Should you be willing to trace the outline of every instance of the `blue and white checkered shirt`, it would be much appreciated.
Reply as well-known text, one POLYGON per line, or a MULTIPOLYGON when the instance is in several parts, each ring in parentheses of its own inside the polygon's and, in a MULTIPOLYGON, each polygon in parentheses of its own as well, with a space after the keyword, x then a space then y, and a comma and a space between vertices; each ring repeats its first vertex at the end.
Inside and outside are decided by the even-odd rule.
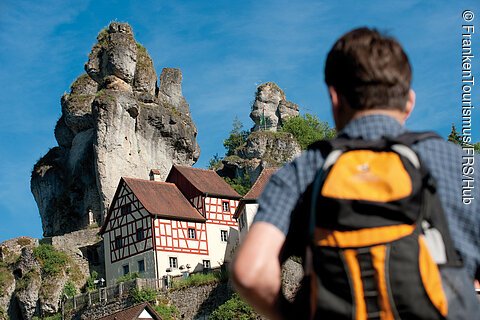
MULTIPOLYGON (((436 180, 441 202, 445 211, 454 243, 456 248, 461 254, 468 272, 473 279, 480 265, 480 196, 480 185, 472 191, 475 199, 468 205, 462 203, 462 161, 463 151, 458 146, 440 139, 427 139, 412 146, 436 180)), ((260 221, 271 223, 286 235, 290 224, 291 213, 300 197, 312 182, 317 171, 322 167, 324 160, 319 150, 308 150, 279 170, 271 179, 259 200, 259 208, 255 218, 255 222, 260 221)), ((361 137, 367 140, 372 140, 387 136, 394 137, 406 131, 404 127, 393 118, 382 115, 371 115, 358 118, 350 122, 342 131, 352 137, 361 137)), ((480 159, 476 156, 474 179, 476 183, 480 183, 480 159)))

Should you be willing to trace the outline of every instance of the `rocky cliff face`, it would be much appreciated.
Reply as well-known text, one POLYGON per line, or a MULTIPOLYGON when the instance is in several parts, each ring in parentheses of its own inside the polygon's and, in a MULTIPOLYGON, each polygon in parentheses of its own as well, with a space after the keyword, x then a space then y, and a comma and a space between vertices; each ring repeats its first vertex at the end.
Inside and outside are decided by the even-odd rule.
POLYGON ((61 100, 62 114, 55 128, 55 137, 59 145, 54 147, 36 163, 32 172, 31 189, 39 208, 45 236, 58 235, 85 228, 93 223, 101 224, 121 176, 146 178, 151 168, 160 169, 164 179, 172 164, 191 165, 198 159, 200 150, 196 141, 197 130, 190 116, 189 106, 182 94, 181 86, 182 74, 178 69, 164 68, 161 74, 159 87, 152 60, 145 48, 136 42, 129 24, 115 23, 100 33, 85 65, 86 73, 78 78, 61 100))
POLYGON ((21 237, 6 241, 0 244, 0 319, 31 319, 35 315, 50 315, 59 312, 59 305, 65 285, 69 281, 77 288, 81 287, 86 279, 74 259, 53 249, 46 251, 44 246, 40 251, 38 240, 26 237, 21 237))
POLYGON ((283 132, 277 132, 288 117, 299 115, 299 106, 287 100, 284 92, 274 82, 268 82, 258 87, 250 116, 254 122, 254 125, 246 140, 246 144, 236 149, 234 154, 223 159, 221 168, 217 172, 222 176, 233 178, 247 175, 252 183, 256 180, 263 168, 270 167, 278 167, 291 160, 301 152, 300 146, 293 136, 289 133, 283 132))
POLYGON ((289 117, 299 115, 299 109, 298 105, 287 100, 284 91, 271 81, 258 86, 255 98, 250 115, 250 118, 255 122, 252 131, 264 130, 275 131, 280 128, 284 120, 289 117))

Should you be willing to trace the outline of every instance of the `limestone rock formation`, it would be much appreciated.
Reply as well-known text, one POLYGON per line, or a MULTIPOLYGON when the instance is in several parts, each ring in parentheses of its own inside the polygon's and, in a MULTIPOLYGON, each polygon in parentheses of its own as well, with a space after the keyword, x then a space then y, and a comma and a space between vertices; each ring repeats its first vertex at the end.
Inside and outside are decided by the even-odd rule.
POLYGON ((299 106, 287 100, 284 91, 271 81, 258 86, 250 117, 255 122, 252 131, 265 130, 276 131, 280 128, 284 120, 289 117, 299 115, 299 106))
POLYGON ((60 312, 60 303, 65 285, 70 280, 78 290, 85 284, 88 271, 88 262, 85 270, 81 270, 82 267, 78 265, 78 259, 68 255, 65 251, 60 251, 45 245, 41 248, 36 248, 40 245, 37 239, 26 237, 20 237, 0 243, 0 319, 31 319, 35 315, 51 315, 60 312))
POLYGON ((289 133, 276 131, 281 127, 283 121, 289 117, 299 115, 299 106, 287 100, 285 94, 274 82, 268 82, 258 87, 250 116, 254 122, 254 126, 248 136, 244 145, 236 149, 234 154, 223 159, 222 165, 217 171, 220 175, 232 178, 248 176, 253 184, 264 167, 278 167, 291 160, 301 152, 300 146, 293 136, 289 133))
POLYGON ((164 179, 172 164, 191 165, 198 159, 200 151, 196 139, 197 130, 190 116, 189 105, 181 93, 182 72, 178 69, 166 68, 162 70, 159 87, 153 62, 145 48, 136 42, 131 28, 128 24, 113 22, 109 27, 101 31, 85 65, 86 74, 81 75, 72 85, 69 93, 65 93, 61 100, 62 114, 54 130, 58 146, 54 147, 36 163, 32 172, 31 189, 38 206, 45 236, 59 235, 81 229, 93 224, 101 225, 121 176, 146 178, 151 168, 160 169, 164 179))

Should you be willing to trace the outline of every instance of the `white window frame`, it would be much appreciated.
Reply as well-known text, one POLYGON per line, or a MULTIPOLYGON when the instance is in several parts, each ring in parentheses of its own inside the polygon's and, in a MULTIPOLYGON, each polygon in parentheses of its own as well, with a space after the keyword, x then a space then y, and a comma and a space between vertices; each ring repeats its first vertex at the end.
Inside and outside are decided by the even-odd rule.
POLYGON ((191 239, 196 239, 196 229, 194 228, 188 228, 187 234, 188 232, 188 238, 191 239))
POLYGON ((202 265, 203 263, 203 269, 211 269, 211 264, 210 260, 203 260, 202 265))
POLYGON ((227 242, 228 240, 228 231, 226 230, 220 230, 221 241, 223 242, 227 242))
POLYGON ((169 257, 169 267, 172 269, 177 269, 178 267, 178 258, 176 257, 169 257))
POLYGON ((229 212, 230 210, 230 205, 229 201, 222 201, 222 211, 225 212, 229 212))

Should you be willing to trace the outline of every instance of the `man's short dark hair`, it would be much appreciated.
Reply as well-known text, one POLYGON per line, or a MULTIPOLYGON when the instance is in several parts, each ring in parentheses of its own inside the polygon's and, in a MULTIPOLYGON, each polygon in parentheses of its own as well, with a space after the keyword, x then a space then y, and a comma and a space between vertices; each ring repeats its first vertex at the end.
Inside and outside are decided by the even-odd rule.
POLYGON ((325 81, 328 86, 333 86, 339 94, 344 97, 352 108, 360 110, 377 109, 404 109, 408 97, 412 74, 411 67, 407 56, 398 42, 393 38, 382 34, 374 29, 360 28, 349 32, 341 37, 334 45, 328 54, 325 67, 325 81))

